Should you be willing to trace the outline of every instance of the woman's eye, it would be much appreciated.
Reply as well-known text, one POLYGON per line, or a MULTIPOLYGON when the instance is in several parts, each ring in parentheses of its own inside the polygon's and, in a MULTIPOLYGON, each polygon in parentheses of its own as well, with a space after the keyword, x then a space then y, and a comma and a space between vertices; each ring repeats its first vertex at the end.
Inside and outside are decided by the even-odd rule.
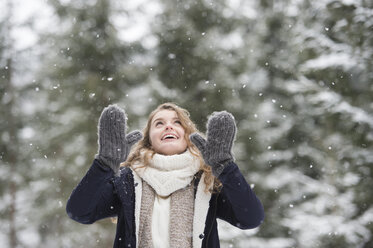
POLYGON ((160 122, 156 122, 155 125, 156 126, 158 126, 162 124, 162 122, 158 121, 160 122))
POLYGON ((176 122, 175 120, 175 123, 181 125, 181 121, 177 120, 176 122))

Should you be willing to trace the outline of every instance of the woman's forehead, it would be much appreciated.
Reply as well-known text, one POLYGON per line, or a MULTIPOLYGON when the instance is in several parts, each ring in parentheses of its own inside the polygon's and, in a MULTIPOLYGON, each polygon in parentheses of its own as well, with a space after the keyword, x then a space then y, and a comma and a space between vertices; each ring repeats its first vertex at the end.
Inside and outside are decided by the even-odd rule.
POLYGON ((164 109, 159 111, 154 115, 153 120, 161 118, 178 118, 178 117, 177 113, 173 110, 164 109))

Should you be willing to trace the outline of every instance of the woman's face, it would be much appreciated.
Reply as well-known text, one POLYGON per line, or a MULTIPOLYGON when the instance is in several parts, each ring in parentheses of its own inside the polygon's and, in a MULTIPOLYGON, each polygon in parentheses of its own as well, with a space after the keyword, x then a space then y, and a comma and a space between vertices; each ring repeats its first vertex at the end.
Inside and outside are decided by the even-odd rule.
POLYGON ((184 137, 185 131, 180 121, 176 112, 172 110, 161 110, 155 114, 152 120, 149 132, 150 141, 153 150, 157 153, 167 155, 181 154, 187 149, 187 145, 186 141, 184 137))

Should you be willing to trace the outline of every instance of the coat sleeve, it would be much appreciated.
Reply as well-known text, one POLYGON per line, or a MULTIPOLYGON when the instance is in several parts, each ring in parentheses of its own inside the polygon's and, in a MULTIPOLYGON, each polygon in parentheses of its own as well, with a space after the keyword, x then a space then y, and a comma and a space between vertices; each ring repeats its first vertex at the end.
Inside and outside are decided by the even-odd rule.
POLYGON ((113 171, 109 168, 101 164, 96 158, 87 173, 73 191, 67 202, 66 211, 70 218, 82 224, 90 224, 100 219, 108 217, 115 217, 118 213, 120 203, 119 199, 114 192, 114 186, 112 182, 114 175, 113 171))
POLYGON ((257 227, 264 221, 264 210, 262 204, 246 181, 236 164, 232 162, 228 164, 219 177, 219 180, 222 182, 223 186, 217 200, 217 217, 228 222, 233 225, 241 229, 248 229, 257 227))

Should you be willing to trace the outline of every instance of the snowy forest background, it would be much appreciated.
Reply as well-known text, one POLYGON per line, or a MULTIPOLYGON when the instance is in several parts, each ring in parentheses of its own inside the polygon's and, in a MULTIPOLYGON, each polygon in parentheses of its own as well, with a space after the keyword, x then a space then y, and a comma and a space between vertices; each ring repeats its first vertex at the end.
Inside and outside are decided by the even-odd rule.
POLYGON ((87 170, 97 150, 97 121, 103 107, 116 102, 128 112, 130 130, 143 128, 149 112, 160 103, 171 100, 188 109, 201 131, 205 131, 206 118, 212 111, 225 110, 233 113, 237 121, 238 133, 234 149, 238 165, 265 206, 266 220, 258 229, 243 231, 221 222, 219 228, 222 247, 253 247, 257 248, 314 247, 373 247, 373 150, 373 2, 369 0, 143 0, 115 1, 111 0, 3 0, 0 4, 0 211, 0 247, 112 247, 116 226, 108 219, 92 225, 81 225, 69 219, 65 212, 65 205, 70 193, 87 170))

